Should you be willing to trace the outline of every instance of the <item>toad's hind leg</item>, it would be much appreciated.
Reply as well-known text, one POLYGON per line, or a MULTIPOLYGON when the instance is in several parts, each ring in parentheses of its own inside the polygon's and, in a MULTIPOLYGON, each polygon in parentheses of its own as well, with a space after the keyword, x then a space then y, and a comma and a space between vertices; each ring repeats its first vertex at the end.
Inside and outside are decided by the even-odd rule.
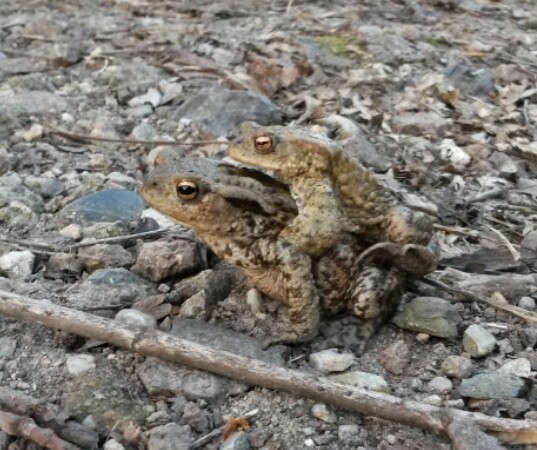
POLYGON ((356 335, 356 340, 352 347, 357 354, 362 354, 370 338, 394 311, 402 293, 406 277, 403 271, 399 267, 386 268, 375 265, 365 265, 360 271, 358 276, 353 283, 349 292, 347 308, 356 318, 359 324, 356 335))

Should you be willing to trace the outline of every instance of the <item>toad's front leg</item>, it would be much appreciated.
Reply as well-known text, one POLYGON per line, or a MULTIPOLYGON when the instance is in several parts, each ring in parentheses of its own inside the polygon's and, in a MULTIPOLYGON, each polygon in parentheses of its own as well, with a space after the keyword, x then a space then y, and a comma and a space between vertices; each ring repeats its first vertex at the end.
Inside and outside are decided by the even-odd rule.
POLYGON ((309 342, 315 338, 318 332, 319 320, 320 313, 318 296, 315 286, 310 258, 293 245, 283 240, 279 240, 275 245, 277 246, 277 266, 282 278, 287 304, 290 324, 290 328, 274 335, 265 342, 266 346, 281 343, 289 344, 309 342))

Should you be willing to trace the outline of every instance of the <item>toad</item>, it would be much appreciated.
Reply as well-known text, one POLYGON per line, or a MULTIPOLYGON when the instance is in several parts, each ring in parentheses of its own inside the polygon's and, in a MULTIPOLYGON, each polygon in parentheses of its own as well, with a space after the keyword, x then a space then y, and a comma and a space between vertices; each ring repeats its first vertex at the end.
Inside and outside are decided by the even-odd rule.
POLYGON ((292 222, 282 230, 280 237, 287 239, 309 255, 321 255, 336 243, 340 232, 350 232, 356 234, 364 243, 377 245, 369 253, 372 258, 377 253, 383 255, 389 254, 393 262, 409 273, 422 275, 435 269, 436 261, 434 253, 426 248, 433 234, 432 222, 427 215, 399 204, 393 195, 380 185, 371 172, 366 169, 333 141, 321 134, 316 134, 305 128, 276 126, 262 127, 250 121, 241 125, 242 142, 229 145, 228 156, 241 163, 265 170, 273 171, 279 180, 290 187, 290 191, 298 206, 299 212, 292 222))
POLYGON ((277 333, 268 343, 294 343, 311 341, 317 333, 320 309, 331 315, 348 308, 360 321, 359 336, 354 337, 356 351, 361 353, 368 339, 391 311, 400 294, 405 276, 400 270, 367 263, 358 271, 357 259, 365 248, 353 235, 342 233, 333 247, 320 257, 311 258, 288 241, 278 237, 283 228, 293 221, 297 213, 295 203, 285 186, 257 171, 227 165, 203 158, 185 158, 152 170, 147 175, 139 193, 150 206, 180 224, 194 230, 198 237, 221 258, 239 267, 261 292, 287 305, 291 329, 277 333))

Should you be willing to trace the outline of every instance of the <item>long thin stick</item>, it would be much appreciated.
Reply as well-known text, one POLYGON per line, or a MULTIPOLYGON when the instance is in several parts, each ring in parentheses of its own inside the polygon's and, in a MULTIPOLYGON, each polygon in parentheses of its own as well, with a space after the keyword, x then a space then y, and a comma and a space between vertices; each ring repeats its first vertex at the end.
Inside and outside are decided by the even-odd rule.
POLYGON ((478 413, 438 407, 377 392, 369 391, 338 383, 328 378, 285 368, 184 340, 156 330, 133 330, 129 326, 107 319, 56 305, 46 300, 39 301, 0 290, 0 313, 10 317, 39 323, 52 328, 99 340, 140 354, 178 363, 258 386, 290 393, 297 396, 311 399, 353 412, 385 419, 437 433, 447 435, 447 429, 452 420, 460 417, 473 421, 485 430, 494 432, 503 440, 519 443, 537 443, 537 421, 496 418, 478 413))
POLYGON ((43 126, 50 129, 52 133, 66 138, 72 140, 80 142, 90 142, 94 141, 99 142, 122 143, 127 144, 150 145, 169 145, 173 146, 186 145, 196 145, 219 144, 225 145, 226 142, 215 140, 203 140, 187 142, 180 142, 164 140, 145 140, 131 139, 129 138, 125 139, 102 137, 88 135, 69 132, 58 128, 48 123, 43 123, 43 126))

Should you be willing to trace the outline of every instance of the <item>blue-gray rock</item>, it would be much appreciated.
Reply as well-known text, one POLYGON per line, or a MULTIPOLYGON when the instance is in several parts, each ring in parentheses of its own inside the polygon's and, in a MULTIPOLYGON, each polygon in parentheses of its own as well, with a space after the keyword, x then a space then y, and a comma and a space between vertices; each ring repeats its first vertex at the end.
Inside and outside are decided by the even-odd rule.
POLYGON ((72 106, 72 101, 68 98, 64 96, 50 92, 34 90, 35 91, 25 91, 17 93, 9 90, 0 92, 0 108, 8 112, 16 115, 27 114, 50 114, 56 112, 60 113, 69 110, 72 106))
POLYGON ((263 125, 276 125, 282 123, 282 114, 278 109, 267 97, 248 91, 231 90, 217 87, 201 93, 189 99, 176 110, 174 117, 178 119, 188 119, 192 121, 203 131, 210 133, 216 137, 223 136, 237 135, 239 125, 245 121, 253 121, 263 125))
POLYGON ((180 318, 175 318, 170 333, 175 336, 184 339, 200 344, 209 346, 215 350, 220 350, 234 353, 238 355, 263 361, 280 366, 284 365, 287 348, 281 345, 270 346, 267 350, 263 350, 261 342, 250 336, 209 323, 199 321, 194 319, 180 318))
POLYGON ((450 377, 464 379, 462 378, 467 378, 472 374, 473 370, 473 366, 471 360, 465 357, 455 355, 451 355, 444 360, 441 365, 441 369, 444 374, 450 377))
POLYGON ((120 221, 126 224, 139 217, 145 208, 143 200, 135 193, 130 191, 117 189, 118 190, 108 190, 96 192, 82 197, 77 200, 65 208, 62 212, 63 217, 82 224, 120 221))
POLYGON ((168 424, 154 428, 150 432, 150 437, 148 443, 148 450, 188 450, 191 443, 194 439, 190 428, 187 424, 182 426, 174 423, 168 423, 168 424))
POLYGON ((457 418, 451 422, 448 428, 448 434, 451 440, 454 449, 463 450, 507 450, 504 446, 500 445, 497 439, 485 433, 476 425, 474 421, 463 418, 457 418))
POLYGON ((522 330, 522 334, 521 337, 523 344, 527 347, 535 347, 537 344, 537 326, 530 326, 532 327, 527 327, 522 330))
POLYGON ((464 397, 479 398, 486 398, 505 399, 523 397, 528 390, 528 382, 521 378, 512 374, 497 372, 487 372, 476 375, 471 378, 462 380, 459 390, 460 394, 464 397))
POLYGON ((460 62, 450 64, 445 70, 444 74, 454 85, 457 88, 466 94, 474 96, 482 96, 495 92, 494 78, 492 72, 487 69, 479 69, 475 70, 469 66, 460 62))
POLYGON ((239 431, 241 432, 234 433, 219 446, 219 450, 250 450, 251 448, 247 434, 243 431, 239 431))
POLYGON ((482 357, 492 352, 496 347, 497 342, 494 336, 485 328, 477 324, 473 324, 464 331, 463 344, 465 351, 469 353, 473 357, 482 357))
POLYGON ((457 325, 462 319, 455 307, 448 302, 442 299, 434 297, 417 297, 400 309, 393 318, 393 322, 400 328, 426 333, 435 336, 445 338, 453 338, 457 337, 457 325))
POLYGON ((155 287, 138 276, 125 269, 119 268, 117 269, 101 269, 96 271, 83 281, 78 287, 75 292, 68 297, 68 302, 79 309, 94 308, 103 308, 98 312, 110 316, 113 310, 111 307, 115 306, 124 307, 129 307, 137 301, 156 293, 155 287))

